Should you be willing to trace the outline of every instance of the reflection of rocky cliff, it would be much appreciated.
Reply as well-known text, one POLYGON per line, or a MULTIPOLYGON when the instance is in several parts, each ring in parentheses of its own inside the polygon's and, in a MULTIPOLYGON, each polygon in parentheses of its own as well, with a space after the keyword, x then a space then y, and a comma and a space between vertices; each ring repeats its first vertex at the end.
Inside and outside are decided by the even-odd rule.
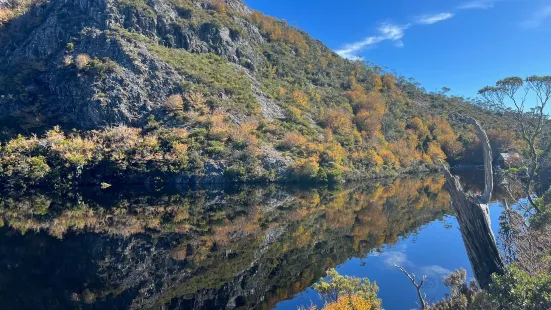
POLYGON ((0 237, 0 303, 11 308, 44 309, 59 308, 134 309, 151 308, 190 309, 266 308, 301 291, 322 275, 323 271, 354 256, 362 256, 386 243, 395 243, 398 237, 412 231, 446 212, 450 198, 442 189, 443 179, 437 178, 397 180, 392 183, 335 190, 321 189, 295 190, 273 187, 263 189, 251 188, 235 191, 215 190, 125 198, 121 195, 108 205, 99 203, 97 198, 79 198, 74 206, 43 195, 30 198, 2 198, 0 212, 5 224, 0 237), (26 232, 23 236, 17 230, 26 232))

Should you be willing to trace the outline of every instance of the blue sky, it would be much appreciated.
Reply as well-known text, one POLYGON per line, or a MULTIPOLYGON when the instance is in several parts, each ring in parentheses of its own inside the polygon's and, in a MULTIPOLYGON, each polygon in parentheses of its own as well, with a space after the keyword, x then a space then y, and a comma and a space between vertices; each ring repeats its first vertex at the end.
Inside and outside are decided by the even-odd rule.
POLYGON ((510 76, 551 75, 551 0, 387 0, 383 1, 353 0, 334 1, 324 0, 243 0, 252 8, 285 20, 294 26, 303 29, 335 51, 346 57, 353 58, 358 56, 405 76, 414 78, 430 91, 438 90, 445 86, 451 88, 453 94, 474 97, 479 89, 487 85, 492 85, 499 79, 510 76))

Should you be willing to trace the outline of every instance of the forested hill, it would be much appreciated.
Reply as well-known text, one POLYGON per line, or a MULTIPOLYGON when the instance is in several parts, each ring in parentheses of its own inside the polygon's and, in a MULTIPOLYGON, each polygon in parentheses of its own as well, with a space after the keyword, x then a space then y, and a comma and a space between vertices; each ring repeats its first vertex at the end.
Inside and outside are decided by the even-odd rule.
POLYGON ((515 146, 514 133, 508 130, 507 118, 480 109, 465 100, 440 93, 428 93, 415 82, 361 62, 344 59, 313 38, 281 21, 249 9, 240 0, 50 0, 0 0, 0 131, 3 143, 0 155, 0 181, 11 186, 53 183, 107 183, 127 181, 146 176, 158 176, 176 182, 267 181, 300 180, 331 182, 365 176, 431 169, 437 159, 471 160, 479 145, 472 130, 460 120, 460 115, 476 116, 485 125, 497 150, 502 151, 515 146))

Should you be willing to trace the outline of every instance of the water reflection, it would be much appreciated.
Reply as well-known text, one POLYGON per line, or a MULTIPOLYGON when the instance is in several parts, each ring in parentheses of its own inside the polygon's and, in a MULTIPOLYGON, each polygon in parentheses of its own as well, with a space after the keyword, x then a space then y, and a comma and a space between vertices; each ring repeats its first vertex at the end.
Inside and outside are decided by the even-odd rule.
POLYGON ((0 304, 7 308, 50 309, 66 308, 119 309, 165 308, 170 309, 222 309, 227 308, 268 309, 304 290, 321 276, 326 268, 338 265, 353 257, 360 258, 384 245, 396 243, 399 237, 414 232, 423 225, 449 212, 449 196, 443 188, 444 177, 431 176, 420 179, 401 179, 375 182, 364 186, 349 186, 339 189, 320 188, 248 187, 233 189, 208 189, 189 191, 95 191, 57 197, 53 194, 37 194, 30 196, 0 198, 0 216, 3 227, 0 231, 0 304))

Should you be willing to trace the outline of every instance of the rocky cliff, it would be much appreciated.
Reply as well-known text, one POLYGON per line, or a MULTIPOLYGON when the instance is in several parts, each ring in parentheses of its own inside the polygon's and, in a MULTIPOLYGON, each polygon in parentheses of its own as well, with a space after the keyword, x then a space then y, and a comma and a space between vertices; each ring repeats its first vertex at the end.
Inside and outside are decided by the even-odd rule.
MULTIPOLYGON (((118 1, 91 0, 55 1, 32 4, 23 15, 16 17, 1 29, 0 45, 1 95, 0 112, 3 122, 10 120, 23 126, 66 124, 79 128, 88 129, 117 124, 142 124, 145 117, 157 114, 166 98, 172 94, 185 92, 187 84, 202 84, 223 83, 226 77, 239 79, 247 88, 250 104, 260 105, 267 119, 284 115, 276 103, 269 101, 259 88, 255 75, 265 66, 265 56, 255 48, 265 41, 258 28, 247 19, 252 12, 238 0, 227 1, 224 16, 217 13, 211 2, 195 1, 142 0, 118 1), (189 52, 182 61, 183 69, 166 58, 175 50, 189 52), (220 65, 225 72, 213 72, 227 76, 210 76, 216 81, 202 80, 201 73, 211 70, 220 65), (200 56, 210 53, 217 55, 222 59, 206 59, 200 56), (205 68, 187 68, 206 60, 205 68)), ((223 87, 212 95, 231 102, 232 93, 223 87)), ((0 8, 13 8, 16 2, 2 1, 0 8)), ((235 111, 237 119, 249 111, 235 111)))
POLYGON ((200 184, 227 181, 252 182, 295 181, 338 182, 346 179, 430 170, 441 159, 460 159, 473 154, 478 145, 472 129, 458 121, 457 114, 481 115, 490 129, 501 123, 493 120, 497 116, 477 108, 464 99, 426 92, 419 84, 362 62, 343 59, 320 42, 284 22, 249 9, 239 0, 1 0, 0 5, 0 139, 5 146, 0 151, 0 182, 10 186, 95 183, 132 182, 157 179, 185 182, 196 179, 200 184), (28 138, 13 139, 22 132, 28 138))

